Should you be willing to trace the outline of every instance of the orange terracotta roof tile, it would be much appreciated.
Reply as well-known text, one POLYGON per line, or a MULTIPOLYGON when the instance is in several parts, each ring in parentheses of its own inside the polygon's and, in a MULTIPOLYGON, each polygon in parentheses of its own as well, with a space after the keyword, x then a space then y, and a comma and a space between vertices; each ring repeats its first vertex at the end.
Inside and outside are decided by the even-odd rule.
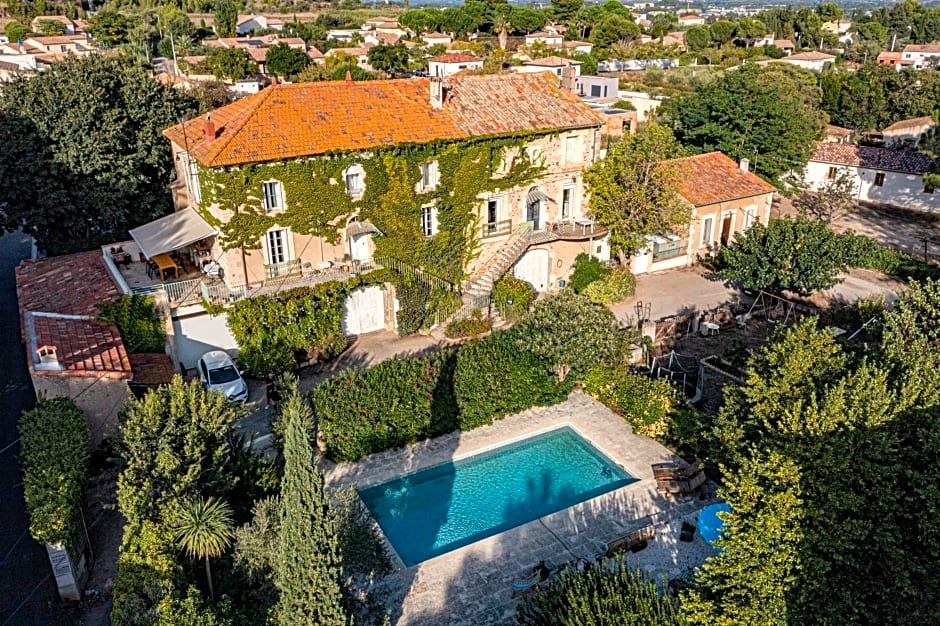
POLYGON ((133 382, 148 385, 170 384, 174 373, 172 364, 168 355, 164 353, 147 353, 145 354, 130 354, 129 359, 133 375, 133 382))
POLYGON ((774 187, 751 172, 743 172, 735 161, 718 151, 705 154, 671 160, 669 163, 675 164, 678 176, 677 190, 682 197, 695 206, 700 206, 768 193, 776 191, 774 187))
POLYGON ((459 63, 482 62, 482 59, 470 55, 458 53, 449 53, 428 59, 428 62, 446 63, 459 63))
POLYGON ((524 65, 544 67, 565 67, 573 65, 580 65, 584 64, 580 61, 557 56, 549 56, 524 62, 524 65))
POLYGON ((428 79, 320 82, 275 85, 210 113, 215 130, 215 139, 206 139, 204 118, 197 118, 165 130, 164 135, 179 146, 187 146, 190 153, 205 166, 214 167, 279 160, 396 145, 421 144, 434 141, 463 139, 482 136, 600 126, 603 121, 572 93, 561 88, 558 78, 549 73, 477 76, 454 76, 446 84, 447 98, 443 108, 433 109, 429 101, 430 83, 428 79))
POLYGON ((34 374, 128 379, 132 378, 131 364, 117 327, 109 322, 76 316, 65 316, 54 314, 25 312, 24 317, 24 342, 28 346, 30 371, 34 374), (49 368, 43 367, 37 350, 44 346, 54 347, 58 366, 49 368))
POLYGON ((21 310, 26 311, 95 316, 100 313, 95 304, 115 299, 123 293, 107 269, 101 249, 87 252, 23 261, 15 271, 18 303, 21 310))
POLYGON ((940 166, 940 160, 934 160, 919 151, 895 149, 824 142, 816 143, 816 149, 810 161, 820 162, 872 169, 892 171, 921 175, 930 171, 933 167, 940 166))
POLYGON ((931 117, 927 116, 922 116, 924 117, 913 118, 902 120, 894 123, 883 129, 883 132, 906 130, 917 128, 923 126, 934 126, 938 123, 931 117))

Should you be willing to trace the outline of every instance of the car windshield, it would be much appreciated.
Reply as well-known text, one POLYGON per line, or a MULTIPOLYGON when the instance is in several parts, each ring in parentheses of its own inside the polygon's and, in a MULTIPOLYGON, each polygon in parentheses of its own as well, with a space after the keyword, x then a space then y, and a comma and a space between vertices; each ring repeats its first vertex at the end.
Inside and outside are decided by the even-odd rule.
POLYGON ((209 380, 210 384, 221 384, 231 382, 239 378, 238 370, 232 365, 228 365, 215 369, 209 370, 209 380))

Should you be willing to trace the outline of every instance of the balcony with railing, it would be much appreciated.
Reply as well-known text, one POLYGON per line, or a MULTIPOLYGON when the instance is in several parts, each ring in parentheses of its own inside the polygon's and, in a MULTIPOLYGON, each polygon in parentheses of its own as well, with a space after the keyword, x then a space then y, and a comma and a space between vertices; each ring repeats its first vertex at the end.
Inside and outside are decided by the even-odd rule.
POLYGON ((658 262, 674 258, 685 254, 687 246, 687 242, 677 235, 670 233, 664 236, 656 235, 647 238, 650 244, 650 249, 652 253, 652 262, 658 262))
POLYGON ((511 235, 512 229, 512 220, 503 220, 501 221, 486 223, 482 225, 482 239, 492 238, 511 235))
POLYGON ((302 271, 301 259, 292 259, 292 260, 265 265, 265 275, 267 280, 280 279, 301 275, 302 271))

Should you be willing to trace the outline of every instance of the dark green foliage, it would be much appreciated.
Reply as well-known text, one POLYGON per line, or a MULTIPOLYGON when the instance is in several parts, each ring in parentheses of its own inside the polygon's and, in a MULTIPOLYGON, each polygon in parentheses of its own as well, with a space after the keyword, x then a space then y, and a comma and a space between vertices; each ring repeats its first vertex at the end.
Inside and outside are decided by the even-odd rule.
POLYGON ((226 598, 210 606, 202 599, 201 594, 195 587, 189 587, 184 598, 170 597, 160 604, 156 626, 236 626, 236 622, 232 616, 232 609, 230 600, 226 598))
POLYGON ((238 11, 236 4, 231 0, 214 0, 213 5, 213 14, 215 29, 219 37, 234 37, 236 34, 238 11))
POLYGON ((677 139, 684 146, 703 153, 719 149, 733 159, 749 158, 754 171, 772 182, 786 172, 803 167, 812 153, 814 141, 820 138, 828 118, 820 109, 820 93, 812 73, 784 64, 772 64, 765 69, 750 65, 723 74, 714 80, 697 86, 694 92, 685 97, 669 101, 660 108, 660 115, 674 129, 677 139))
POLYGON ((491 324, 489 319, 483 317, 482 313, 478 310, 474 310, 471 317, 451 322, 445 330, 445 336, 449 338, 466 338, 478 336, 491 330, 491 324))
POLYGON ((597 304, 610 304, 622 301, 634 295, 636 290, 636 276, 627 267, 617 266, 607 271, 604 277, 589 284, 581 293, 597 304))
POLYGON ((379 44, 369 49, 368 54, 369 63, 375 69, 388 73, 404 71, 408 69, 410 58, 408 50, 404 45, 400 44, 392 45, 379 44))
POLYGON ((317 468, 311 443, 314 433, 313 414, 305 399, 298 393, 295 384, 285 398, 282 416, 285 434, 283 455, 285 462, 280 501, 280 540, 276 581, 280 596, 276 611, 277 623, 287 626, 345 626, 353 623, 343 606, 342 585, 342 566, 335 524, 324 488, 323 478, 317 468))
POLYGON ((879 130, 901 120, 924 116, 937 117, 940 111, 940 74, 907 69, 897 72, 895 66, 885 65, 870 65, 853 72, 825 72, 818 78, 822 94, 822 107, 830 116, 834 124, 858 130, 879 130))
POLYGON ((627 364, 619 364, 611 367, 596 367, 589 370, 583 381, 585 391, 624 417, 637 434, 655 438, 661 438, 668 432, 673 415, 685 405, 684 400, 670 383, 664 380, 656 380, 644 375, 632 372, 627 364))
POLYGON ((802 295, 829 288, 838 283, 838 274, 847 268, 847 259, 838 253, 838 240, 826 221, 799 216, 795 218, 771 219, 767 226, 756 222, 745 234, 736 233, 736 243, 722 249, 719 261, 721 274, 728 279, 741 281, 744 286, 751 289, 761 289, 776 293, 786 290, 802 295))
POLYGON ((280 77, 288 77, 296 75, 309 65, 311 61, 310 57, 301 49, 292 48, 284 43, 279 43, 269 48, 268 49, 265 59, 265 65, 269 73, 280 77))
POLYGON ((347 370, 314 389, 311 394, 320 429, 325 436, 330 456, 338 461, 355 460, 368 454, 450 432, 458 427, 456 406, 452 381, 455 362, 454 352, 447 350, 424 357, 405 359, 392 359, 361 371, 347 370))
POLYGON ((581 253, 576 256, 573 271, 570 277, 568 287, 580 294, 588 285, 595 281, 602 279, 609 271, 597 258, 581 253))
POLYGON ((134 20, 122 13, 114 10, 106 10, 97 13, 89 19, 87 29, 97 43, 106 47, 112 47, 127 43, 129 33, 135 25, 134 20))
POLYGON ((427 318, 429 309, 427 305, 431 291, 428 285, 418 280, 412 280, 404 277, 396 283, 396 292, 400 307, 397 313, 397 330, 399 335, 404 337, 415 333, 423 327, 427 318))
POLYGON ((363 503, 354 487, 332 492, 331 507, 335 516, 336 529, 346 579, 358 576, 374 579, 380 578, 391 571, 391 565, 384 542, 371 515, 363 503))
POLYGON ((204 62, 211 73, 218 79, 241 80, 254 73, 257 67, 245 49, 241 48, 224 48, 220 47, 210 49, 204 62))
POLYGON ((454 386, 459 413, 459 428, 465 431, 492 423, 496 419, 536 406, 546 406, 563 401, 570 390, 570 385, 557 384, 546 363, 530 353, 519 349, 517 342, 519 334, 514 330, 495 333, 481 340, 466 344, 457 352, 457 363, 454 375, 454 386))
POLYGON ((182 116, 188 117, 196 111, 196 101, 184 91, 157 83, 139 64, 124 55, 92 55, 81 57, 69 56, 38 76, 13 80, 3 84, 0 90, 0 143, 4 148, 0 153, 0 206, 0 224, 5 231, 19 229, 36 238, 40 249, 51 255, 96 248, 99 244, 127 239, 127 230, 160 217, 173 209, 167 184, 172 180, 173 166, 169 144, 160 132, 182 116))
POLYGON ((10 42, 15 43, 15 42, 24 41, 29 33, 29 28, 26 26, 16 21, 11 21, 5 26, 4 33, 10 42))
POLYGON ((509 321, 515 320, 525 315, 535 299, 536 293, 531 284, 507 274, 501 278, 495 283, 491 296, 491 301, 501 317, 509 321))
POLYGON ((849 266, 876 270, 906 280, 912 280, 923 281, 929 279, 940 279, 940 270, 937 266, 928 264, 915 257, 886 246, 881 245, 869 237, 848 231, 837 235, 839 251, 849 266))
POLYGON ((48 545, 62 545, 70 550, 79 536, 81 507, 88 478, 89 434, 86 418, 70 398, 47 399, 41 396, 34 408, 22 414, 19 424, 21 443, 21 460, 23 467, 23 485, 27 511, 30 519, 29 533, 35 540, 48 545))
POLYGON ((517 606, 517 623, 521 626, 551 626, 566 625, 591 626, 682 626, 687 623, 680 613, 678 601, 662 593, 656 583, 639 570, 630 568, 623 559, 605 560, 580 572, 570 566, 550 582, 546 590, 539 590, 517 606))
POLYGON ((130 354, 161 353, 165 351, 166 338, 163 321, 158 314, 151 299, 138 294, 123 295, 116 300, 97 305, 101 313, 101 318, 113 322, 118 328, 124 346, 130 354))
POLYGON ((344 282, 332 281, 313 286, 291 289, 272 296, 265 296, 243 299, 228 311, 228 325, 239 346, 239 363, 248 374, 260 378, 269 373, 280 373, 293 370, 298 361, 305 361, 315 354, 325 358, 335 357, 347 347, 347 341, 341 332, 345 298, 352 289, 359 285, 358 281, 344 282))

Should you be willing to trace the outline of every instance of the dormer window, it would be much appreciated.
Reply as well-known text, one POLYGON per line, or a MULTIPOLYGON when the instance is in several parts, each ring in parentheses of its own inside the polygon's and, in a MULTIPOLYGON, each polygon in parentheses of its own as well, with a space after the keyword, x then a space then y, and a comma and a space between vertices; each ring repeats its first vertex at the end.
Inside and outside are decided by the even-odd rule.
POLYGON ((284 209, 284 201, 283 186, 281 182, 275 180, 262 183, 262 195, 263 207, 266 213, 282 210, 284 209))

